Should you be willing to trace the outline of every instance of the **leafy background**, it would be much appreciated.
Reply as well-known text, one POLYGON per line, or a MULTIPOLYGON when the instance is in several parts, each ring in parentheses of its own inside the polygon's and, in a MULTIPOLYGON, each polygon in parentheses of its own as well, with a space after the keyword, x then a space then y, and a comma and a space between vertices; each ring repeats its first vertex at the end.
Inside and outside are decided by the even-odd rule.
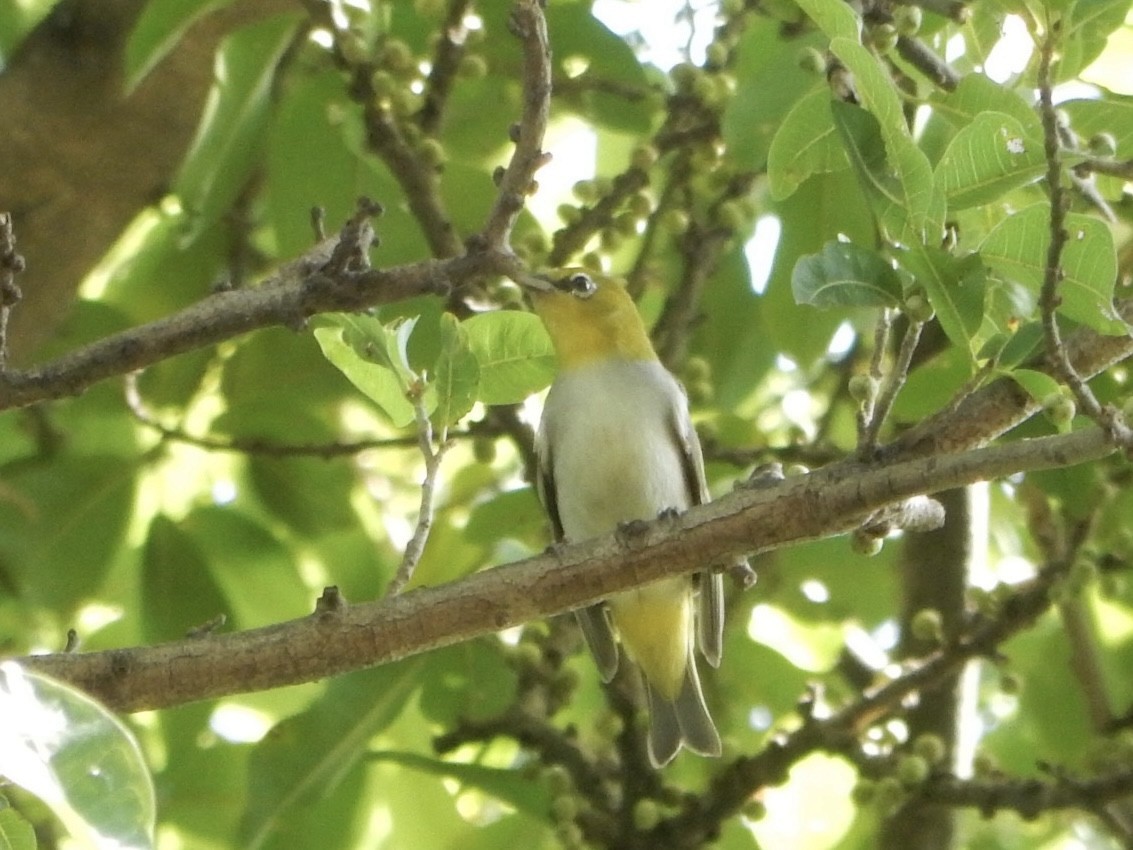
MULTIPOLYGON (((546 11, 557 77, 546 167, 512 243, 534 265, 572 260, 629 272, 649 322, 672 315, 667 298, 707 262, 693 322, 657 326, 659 347, 689 388, 717 493, 768 459, 812 465, 853 452, 856 437, 849 377, 868 368, 877 310, 928 301, 934 334, 894 407, 893 428, 920 421, 972 380, 1008 374, 1047 407, 1059 384, 1025 364, 1039 344, 1037 298, 1049 236, 1042 129, 1034 103, 1038 38, 1052 15, 1064 21, 1055 75, 1078 163, 1095 147, 1121 161, 1133 158, 1129 0, 999 0, 971 5, 963 22, 926 10, 917 37, 951 62, 959 84, 942 90, 886 43, 902 7, 876 6, 867 21, 833 0, 674 5, 551 1, 546 11), (852 73, 860 107, 834 100, 814 57, 852 73), (1022 29, 1022 63, 990 77, 1005 33, 1022 29), (626 12, 638 25, 655 16, 666 35, 622 36, 626 12), (605 198, 615 211, 587 229, 605 198), (946 224, 957 245, 939 247, 946 224)), ((304 330, 262 330, 212 349, 174 357, 138 376, 128 405, 120 382, 0 418, 0 646, 11 655, 62 648, 72 627, 87 650, 174 640, 224 614, 228 630, 306 616, 323 585, 336 584, 350 601, 383 595, 416 522, 424 470, 407 393, 420 392, 432 426, 453 436, 439 479, 435 519, 413 583, 431 586, 543 550, 548 533, 524 470, 524 431, 554 370, 546 337, 510 287, 489 285, 474 316, 425 297, 364 314, 319 316, 304 330), (505 428, 491 407, 513 406, 505 428)), ((573 847, 586 837, 586 792, 535 749, 484 729, 528 711, 571 733, 600 762, 632 713, 605 692, 563 624, 530 623, 522 629, 320 683, 227 698, 126 718, 141 747, 117 781, 144 798, 152 775, 159 847, 573 847)), ((215 286, 246 285, 314 243, 308 210, 317 204, 335 228, 365 195, 383 203, 375 265, 408 264, 438 253, 397 176, 369 142, 366 108, 348 86, 343 63, 373 62, 373 99, 406 127, 422 115, 422 69, 451 10, 472 26, 437 129, 411 138, 419 162, 441 167, 440 196, 461 237, 477 231, 494 197, 493 172, 509 156, 508 128, 521 111, 519 47, 507 33, 508 4, 419 1, 336 7, 347 29, 336 42, 297 7, 232 30, 220 44, 196 135, 160 200, 140 210, 90 274, 38 360, 197 302, 215 286)), ((837 538, 763 556, 757 589, 731 597, 725 663, 705 681, 730 757, 756 752, 800 721, 795 707, 811 682, 837 705, 902 653, 901 539, 869 557, 837 538)), ((1035 529, 1088 526, 1072 591, 1092 636, 1114 713, 1129 705, 1133 595, 1122 571, 1130 556, 1128 465, 1115 461, 978 487, 981 564, 970 576, 969 611, 1031 576, 1048 555, 1035 529)), ((974 664, 964 729, 979 751, 960 768, 985 776, 1036 777, 1043 763, 1077 773, 1129 755, 1121 729, 1098 729, 1069 660, 1072 646, 1056 607, 1002 648, 1002 658, 974 664)), ((842 754, 812 754, 722 826, 717 847, 873 848, 895 801, 876 799, 884 780, 842 754)), ((1071 211, 1060 317, 1067 325, 1125 334, 1113 305, 1113 282, 1127 273, 1128 195, 1121 178, 1101 176, 1071 211)), ((1113 847, 1113 825, 1076 811, 1031 819, 961 810, 956 841, 967 847, 1113 847)), ((121 58, 126 89, 142 84, 192 23, 221 3, 150 0, 134 23, 121 58)), ((64 846, 64 831, 0 756, 0 768, 13 782, 0 823, 6 847, 64 846)), ((0 1, 0 48, 9 59, 53 4, 0 1)), ((720 767, 686 755, 665 772, 667 787, 698 794, 720 767)), ((644 829, 681 802, 662 793, 638 799, 625 816, 644 829)), ((909 727, 893 719, 865 734, 877 753, 901 752, 909 727)), ((1128 372, 1119 366, 1094 382, 1103 400, 1128 398, 1128 372)), ((80 775, 62 765, 56 784, 73 804, 80 775)), ((1070 423, 1037 417, 1019 435, 1052 433, 1070 423)))

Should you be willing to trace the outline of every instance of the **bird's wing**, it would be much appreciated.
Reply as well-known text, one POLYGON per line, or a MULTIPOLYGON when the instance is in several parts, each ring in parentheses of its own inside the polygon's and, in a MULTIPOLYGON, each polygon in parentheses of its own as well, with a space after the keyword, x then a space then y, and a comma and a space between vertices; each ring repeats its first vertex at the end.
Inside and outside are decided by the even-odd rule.
MULTIPOLYGON (((578 623, 603 681, 610 682, 618 670, 619 651, 605 604, 600 602, 574 612, 578 623)), ((564 541, 564 533, 559 509, 550 450, 544 435, 540 434, 536 442, 536 451, 538 462, 536 489, 550 520, 555 543, 564 541)))
MULTIPOLYGON (((722 654, 724 615, 723 578, 721 573, 712 568, 700 572, 697 620, 697 644, 704 658, 714 667, 719 666, 722 654)), ((673 410, 673 430, 681 451, 681 457, 690 505, 700 505, 709 501, 702 450, 682 393, 673 410)))

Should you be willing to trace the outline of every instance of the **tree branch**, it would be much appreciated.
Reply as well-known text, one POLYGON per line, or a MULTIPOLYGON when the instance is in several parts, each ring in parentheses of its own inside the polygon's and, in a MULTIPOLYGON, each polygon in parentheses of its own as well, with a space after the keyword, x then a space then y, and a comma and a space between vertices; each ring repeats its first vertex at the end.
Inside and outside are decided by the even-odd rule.
POLYGON ((524 106, 515 141, 515 150, 499 181, 497 197, 480 237, 484 247, 494 250, 504 250, 513 226, 527 195, 533 190, 533 174, 550 159, 541 148, 548 120, 551 89, 551 59, 546 23, 536 1, 525 0, 516 4, 509 22, 510 29, 522 42, 524 54, 522 78, 524 87, 524 106))
POLYGON ((23 658, 24 664, 76 684, 119 710, 132 711, 165 707, 201 699, 304 682, 391 661, 585 605, 639 585, 700 569, 704 564, 850 530, 871 511, 904 498, 1026 470, 1051 468, 1100 459, 1114 450, 1105 432, 1093 428, 1079 432, 985 448, 962 454, 869 465, 846 461, 772 486, 739 490, 680 516, 655 521, 628 538, 625 532, 562 548, 534 558, 482 572, 458 582, 410 592, 388 600, 361 604, 249 631, 149 647, 23 658))
POLYGON ((301 328, 308 317, 321 312, 352 311, 424 294, 443 294, 455 286, 488 274, 518 274, 519 263, 510 253, 486 252, 443 260, 428 260, 387 269, 344 267, 340 260, 350 226, 339 236, 326 240, 298 259, 283 266, 259 287, 213 293, 202 301, 165 318, 112 335, 44 364, 24 370, 0 371, 0 410, 79 394, 100 380, 142 369, 173 356, 218 343, 269 325, 301 328))

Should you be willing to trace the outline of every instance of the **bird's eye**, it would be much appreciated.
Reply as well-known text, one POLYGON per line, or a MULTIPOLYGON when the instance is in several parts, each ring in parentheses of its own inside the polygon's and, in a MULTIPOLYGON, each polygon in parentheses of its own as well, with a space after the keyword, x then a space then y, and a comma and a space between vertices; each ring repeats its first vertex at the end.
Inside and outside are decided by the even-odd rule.
POLYGON ((568 291, 577 297, 585 299, 593 295, 597 290, 597 285, 592 278, 585 274, 581 273, 577 273, 570 276, 566 281, 568 291))

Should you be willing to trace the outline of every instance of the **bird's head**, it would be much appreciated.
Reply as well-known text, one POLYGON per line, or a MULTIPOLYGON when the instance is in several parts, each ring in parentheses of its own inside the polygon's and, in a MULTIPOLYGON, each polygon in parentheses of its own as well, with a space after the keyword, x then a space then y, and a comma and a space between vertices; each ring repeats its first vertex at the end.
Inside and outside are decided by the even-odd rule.
POLYGON ((568 368, 606 359, 653 360, 656 355, 637 309, 622 280, 579 268, 566 268, 530 276, 520 282, 528 289, 533 306, 547 328, 561 366, 568 368))

